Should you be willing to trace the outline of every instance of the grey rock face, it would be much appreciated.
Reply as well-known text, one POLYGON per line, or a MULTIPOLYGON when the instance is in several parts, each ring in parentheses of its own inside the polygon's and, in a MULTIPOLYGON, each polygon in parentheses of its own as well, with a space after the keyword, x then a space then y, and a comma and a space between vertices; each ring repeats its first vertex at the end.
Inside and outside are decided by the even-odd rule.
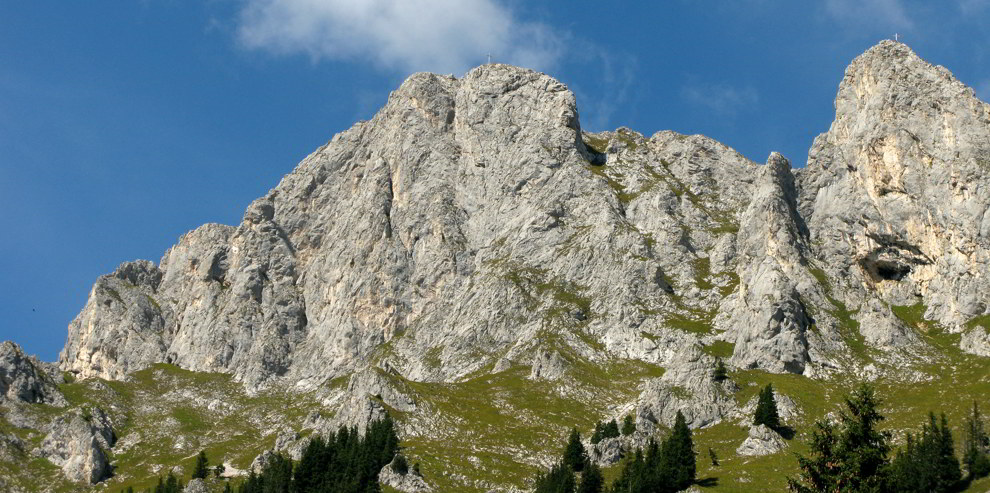
MULTIPOLYGON (((808 348, 808 331, 811 321, 799 289, 799 282, 811 279, 806 266, 806 232, 796 210, 796 191, 789 161, 774 152, 761 170, 753 200, 741 217, 736 249, 738 259, 739 289, 728 302, 727 322, 737 334, 732 363, 743 368, 761 368, 778 372, 802 373, 810 359, 808 348)), ((802 287, 814 285, 805 281, 802 287)))
POLYGON ((774 454, 786 447, 786 442, 777 432, 769 428, 765 425, 751 426, 749 432, 747 439, 736 449, 737 454, 744 456, 758 456, 774 454))
POLYGON ((392 470, 390 463, 384 467, 379 474, 379 481, 383 484, 387 485, 399 491, 409 493, 423 493, 433 491, 433 488, 421 477, 410 472, 404 475, 401 475, 392 470))
POLYGON ((73 323, 59 366, 83 376, 116 378, 160 360, 194 370, 232 372, 251 386, 282 378, 306 388, 375 363, 415 380, 453 380, 490 364, 532 361, 537 353, 597 360, 606 352, 658 362, 668 361, 681 346, 697 342, 698 336, 673 328, 670 319, 715 311, 730 268, 732 212, 744 206, 756 166, 728 148, 709 139, 665 132, 648 139, 625 129, 599 137, 581 134, 573 94, 558 82, 542 74, 503 65, 484 65, 460 80, 424 73, 409 77, 372 121, 359 123, 308 157, 272 191, 251 205, 239 227, 206 225, 182 237, 156 267, 148 262, 130 263, 98 281, 84 310, 73 323), (693 264, 703 261, 718 242, 716 287, 693 264), (609 149, 600 154, 583 141, 607 138, 609 149))
POLYGON ((637 427, 651 432, 651 424, 662 424, 668 427, 673 427, 678 410, 683 414, 688 425, 693 428, 700 428, 715 424, 731 413, 735 407, 735 402, 732 396, 736 389, 731 381, 715 383, 712 376, 715 363, 714 357, 703 354, 697 346, 689 346, 679 353, 663 376, 645 383, 638 400, 637 413, 637 427))
POLYGON ((7 400, 18 402, 51 404, 58 406, 67 405, 64 397, 58 389, 56 382, 50 373, 45 370, 45 364, 30 356, 25 355, 20 347, 11 341, 5 341, 0 344, 0 402, 7 400))
MULTIPOLYGON (((853 309, 865 304, 911 305, 921 302, 927 307, 926 317, 951 328, 986 312, 990 291, 986 287, 990 234, 988 154, 990 150, 990 107, 976 98, 972 90, 954 78, 947 69, 924 62, 903 44, 885 40, 852 62, 842 80, 835 103, 836 118, 828 132, 816 138, 809 155, 808 167, 799 174, 800 208, 821 266, 836 285, 833 293, 853 309)), ((914 340, 899 327, 889 327, 876 334, 864 334, 882 345, 901 344, 914 340)), ((862 322, 861 327, 868 329, 878 324, 862 322)))
MULTIPOLYGON (((775 152, 762 167, 711 139, 665 131, 646 138, 626 128, 595 134, 581 132, 574 94, 547 75, 499 64, 480 66, 461 79, 422 73, 405 80, 371 121, 357 123, 308 156, 273 189, 250 205, 239 226, 205 225, 183 236, 158 263, 132 262, 97 280, 84 309, 73 322, 58 365, 83 377, 120 378, 156 362, 171 362, 188 369, 231 373, 251 387, 284 382, 304 391, 352 374, 348 386, 330 399, 336 415, 309 423, 314 428, 364 424, 384 414, 385 405, 420 413, 428 412, 386 377, 394 373, 409 381, 451 381, 528 364, 531 378, 567 382, 583 366, 627 357, 666 367, 664 377, 645 382, 634 405, 639 423, 670 423, 680 409, 694 427, 711 425, 735 412, 732 385, 711 382, 714 360, 700 349, 718 341, 734 343, 730 366, 821 376, 850 369, 858 345, 880 349, 877 356, 913 354, 925 344, 894 307, 923 303, 926 317, 960 332, 972 318, 987 313, 990 271, 990 108, 942 68, 925 63, 901 43, 883 42, 852 62, 838 90, 835 122, 812 146, 807 168, 795 171, 775 152)), ((983 355, 987 338, 974 330, 963 338, 963 349, 983 355)))
POLYGON ((205 483, 202 479, 191 479, 184 489, 184 493, 209 493, 209 490, 205 483))
POLYGON ((74 410, 57 417, 47 428, 47 434, 36 453, 60 467, 67 478, 73 481, 91 484, 95 484, 108 477, 112 472, 107 453, 114 444, 116 439, 109 417, 99 408, 81 410, 74 410))

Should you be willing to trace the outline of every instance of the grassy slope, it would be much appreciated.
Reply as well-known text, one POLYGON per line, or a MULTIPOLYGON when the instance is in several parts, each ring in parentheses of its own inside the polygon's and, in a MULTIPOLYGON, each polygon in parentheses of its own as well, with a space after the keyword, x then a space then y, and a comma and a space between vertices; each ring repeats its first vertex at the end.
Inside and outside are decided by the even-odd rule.
MULTIPOLYGON (((529 479, 557 454, 571 425, 588 434, 596 420, 609 414, 611 408, 635 398, 639 382, 662 374, 663 369, 622 359, 603 364, 577 363, 569 385, 527 380, 528 368, 520 367, 451 384, 397 381, 432 413, 429 436, 407 436, 403 442, 411 462, 420 462, 425 476, 442 491, 485 491, 493 485, 526 486, 529 479)), ((229 376, 189 372, 164 364, 136 373, 130 382, 78 382, 61 386, 72 405, 99 405, 113 414, 120 439, 114 453, 116 476, 107 482, 109 492, 129 485, 141 488, 153 485, 163 465, 180 465, 187 476, 196 452, 203 447, 212 459, 222 458, 243 469, 262 450, 272 445, 279 423, 298 429, 308 412, 320 407, 312 396, 278 393, 249 396, 229 376), (219 402, 231 405, 228 410, 214 411, 219 402), (184 449, 174 449, 176 441, 188 443, 184 449)), ((785 476, 796 474, 794 452, 806 452, 806 434, 814 421, 839 408, 843 397, 856 383, 850 380, 814 381, 799 376, 770 374, 758 371, 736 371, 730 375, 742 387, 735 399, 743 405, 767 382, 796 401, 803 413, 792 425, 798 431, 787 452, 760 458, 739 458, 734 451, 746 436, 746 427, 730 421, 696 432, 696 449, 699 455, 699 478, 705 479, 705 491, 762 491, 783 489, 785 476), (712 468, 707 459, 707 448, 715 449, 721 464, 712 468)), ((919 362, 916 367, 931 377, 928 381, 910 382, 882 379, 876 382, 884 401, 885 424, 899 436, 918 427, 929 410, 946 413, 960 443, 962 421, 974 399, 990 409, 990 359, 964 354, 957 349, 958 335, 948 335, 921 317, 923 307, 895 307, 895 313, 918 330, 931 347, 932 362, 919 362)), ((72 491, 81 489, 59 479, 58 469, 39 458, 17 466, 13 484, 32 490, 72 491)), ((43 437, 27 430, 17 430, 0 419, 0 427, 33 446, 43 437)), ((31 412, 50 415, 59 410, 38 404, 31 412)), ((972 491, 985 491, 990 481, 983 480, 971 486, 972 491)), ((712 350, 726 354, 730 348, 717 347, 712 350)), ((414 418, 397 413, 400 421, 414 418)), ((616 467, 606 472, 615 476, 616 467)))

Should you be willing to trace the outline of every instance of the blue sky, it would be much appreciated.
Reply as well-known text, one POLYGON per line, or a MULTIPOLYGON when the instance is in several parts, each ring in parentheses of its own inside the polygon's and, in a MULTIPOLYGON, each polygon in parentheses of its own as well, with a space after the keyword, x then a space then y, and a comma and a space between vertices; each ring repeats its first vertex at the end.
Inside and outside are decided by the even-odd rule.
POLYGON ((986 100, 990 93, 990 0, 825 0, 817 3, 780 0, 615 2, 484 0, 148 0, 129 2, 34 1, 0 3, 0 339, 12 339, 46 360, 54 360, 65 339, 67 325, 83 306, 93 281, 125 260, 158 258, 185 232, 207 222, 237 224, 246 205, 276 184, 300 159, 357 120, 370 118, 409 73, 425 70, 460 75, 492 53, 495 60, 529 66, 556 76, 576 92, 583 128, 595 131, 626 126, 648 135, 663 129, 710 135, 761 163, 772 150, 781 151, 800 167, 815 135, 828 129, 833 116, 832 99, 848 61, 896 31, 922 57, 947 67, 986 100))

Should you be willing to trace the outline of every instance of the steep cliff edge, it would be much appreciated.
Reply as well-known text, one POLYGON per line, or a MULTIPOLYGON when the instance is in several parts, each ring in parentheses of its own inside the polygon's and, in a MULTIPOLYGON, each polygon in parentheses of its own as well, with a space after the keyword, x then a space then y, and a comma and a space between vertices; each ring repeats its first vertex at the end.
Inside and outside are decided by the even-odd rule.
POLYGON ((809 154, 808 167, 799 173, 800 210, 807 223, 815 256, 832 285, 832 294, 858 313, 861 333, 869 343, 883 348, 910 345, 917 339, 912 329, 892 314, 890 307, 921 305, 925 316, 956 332, 987 311, 990 234, 990 107, 943 67, 927 64, 902 43, 883 41, 853 61, 845 73, 835 102, 836 118, 828 132, 816 138, 809 154))

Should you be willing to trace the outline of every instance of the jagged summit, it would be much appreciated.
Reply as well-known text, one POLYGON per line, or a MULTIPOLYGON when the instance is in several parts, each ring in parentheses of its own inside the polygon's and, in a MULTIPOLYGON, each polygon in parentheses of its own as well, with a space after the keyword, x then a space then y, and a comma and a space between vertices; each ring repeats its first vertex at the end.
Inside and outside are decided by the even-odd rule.
MULTIPOLYGON (((46 434, 36 452, 61 466, 67 476, 95 482, 111 469, 108 457, 139 453, 142 441, 175 456, 191 457, 222 433, 186 437, 180 417, 217 415, 244 434, 264 433, 265 446, 298 456, 311 436, 370 421, 392 411, 424 464, 441 465, 450 491, 499 488, 496 470, 517 487, 527 467, 549 463, 547 430, 570 429, 576 421, 632 417, 636 432, 595 444, 595 462, 611 465, 624 447, 645 443, 682 413, 694 428, 748 424, 757 399, 743 403, 757 384, 781 382, 781 416, 819 418, 849 379, 881 379, 892 385, 923 385, 941 355, 990 354, 990 159, 990 109, 946 70, 923 61, 902 43, 884 41, 852 61, 837 91, 835 121, 814 141, 806 168, 796 169, 778 152, 759 165, 711 138, 661 130, 648 138, 626 127, 599 133, 583 132, 573 92, 551 76, 503 64, 480 65, 461 78, 427 73, 410 75, 374 117, 334 136, 247 208, 239 225, 206 224, 184 235, 158 262, 132 261, 97 279, 84 308, 72 323, 57 366, 82 380, 58 390, 58 371, 26 357, 14 345, 0 345, 0 400, 14 418, 46 434), (22 413, 36 402, 74 405, 85 391, 100 395, 92 407, 54 415, 22 413), (505 445, 506 436, 539 436, 539 443, 505 445), (156 420, 154 430, 134 431, 136 415, 156 420), (950 342, 932 342, 942 332, 962 333, 950 342), (178 406, 174 417, 157 412, 155 406, 178 406), (210 381, 204 389, 182 388, 189 381, 210 381), (119 442, 112 428, 127 423, 119 442), (484 471, 482 482, 463 471, 484 471)), ((0 435, 0 463, 4 452, 27 446, 0 435)), ((766 430, 750 431, 762 454, 769 439, 766 430)))
MULTIPOLYGON (((584 364, 596 365, 619 358, 664 365, 713 363, 683 350, 732 343, 732 363, 739 367, 821 376, 855 367, 849 332, 898 359, 922 347, 914 332, 894 316, 890 306, 924 303, 927 316, 955 327, 987 310, 987 192, 988 109, 946 71, 921 60, 903 44, 884 41, 852 62, 839 88, 833 127, 814 142, 807 169, 795 170, 775 152, 762 167, 711 139, 662 131, 648 138, 626 128, 595 134, 581 132, 574 94, 551 76, 503 64, 483 65, 459 78, 427 73, 412 74, 373 118, 335 136, 248 208, 240 226, 206 225, 185 235, 158 263, 129 263, 97 282, 83 311, 72 323, 59 365, 81 377, 119 378, 159 361, 194 370, 226 372, 253 386, 286 381, 307 389, 369 367, 381 367, 414 381, 452 381, 520 366, 539 367, 532 378, 562 378, 584 364)), ((716 422, 727 409, 721 404, 693 402, 711 412, 691 414, 701 423, 716 422)))

